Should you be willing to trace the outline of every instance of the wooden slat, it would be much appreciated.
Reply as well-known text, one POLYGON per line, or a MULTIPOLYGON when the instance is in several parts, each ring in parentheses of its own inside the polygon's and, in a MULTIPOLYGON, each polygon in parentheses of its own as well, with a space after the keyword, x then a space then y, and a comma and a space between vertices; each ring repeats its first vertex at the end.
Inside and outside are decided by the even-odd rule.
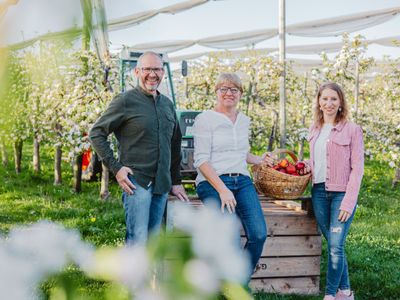
POLYGON ((255 273, 253 274, 252 278, 286 277, 311 276, 320 276, 320 256, 310 256, 308 257, 265 257, 260 259, 255 273))
MULTIPOLYGON (((265 218, 267 224, 268 236, 289 236, 298 235, 302 236, 305 235, 320 236, 317 225, 316 220, 310 217, 306 214, 299 215, 297 214, 287 214, 289 213, 282 214, 276 213, 272 211, 268 211, 268 212, 264 214, 265 218)), ((241 231, 241 235, 243 236, 246 234, 242 228, 241 231)))
MULTIPOLYGON (((268 197, 261 195, 259 195, 260 202, 270 202, 281 201, 279 202, 286 201, 294 201, 292 200, 277 200, 276 198, 268 197)), ((294 200, 298 201, 305 202, 311 201, 311 197, 309 196, 302 196, 297 199, 294 200)), ((190 195, 188 196, 191 201, 200 201, 197 195, 190 195)), ((168 200, 171 201, 180 201, 175 196, 169 195, 168 200)), ((186 180, 182 182, 185 183, 189 184, 193 181, 191 180, 186 180)))
POLYGON ((296 202, 291 200, 278 200, 274 201, 275 204, 283 206, 293 210, 298 211, 302 210, 301 203, 296 202))
POLYGON ((274 278, 252 279, 250 285, 251 289, 254 291, 269 293, 289 294, 310 295, 315 295, 319 294, 319 276, 313 276, 309 277, 305 277, 283 278, 274 278))
MULTIPOLYGON (((319 235, 315 219, 311 218, 304 212, 294 211, 288 208, 277 205, 273 203, 263 203, 263 210, 266 220, 269 236, 286 235, 319 235)), ((175 201, 170 201, 167 206, 167 230, 172 230, 174 223, 174 209, 175 201)), ((203 205, 199 200, 190 204, 194 207, 200 207, 203 205)), ((244 235, 243 229, 241 234, 244 235)))
MULTIPOLYGON (((322 244, 320 236, 282 236, 276 237, 268 237, 264 245, 262 254, 260 255, 263 257, 273 257, 296 256, 314 256, 321 255, 322 244)), ((242 245, 245 245, 246 240, 243 236, 242 241, 242 245)))
MULTIPOLYGON (((263 210, 264 215, 267 215, 272 213, 276 213, 282 215, 286 215, 284 214, 291 215, 304 215, 308 214, 304 211, 297 208, 299 207, 294 207, 293 205, 289 207, 285 205, 279 204, 274 203, 275 200, 270 200, 272 201, 267 200, 269 201, 260 201, 261 206, 263 210)), ((191 199, 190 200, 189 204, 194 207, 204 206, 203 205, 203 203, 196 197, 191 196, 193 197, 188 197, 191 199)), ((175 199, 177 198, 170 197, 168 202, 168 206, 169 205, 181 200, 179 200, 175 199)), ((279 202, 282 203, 282 201, 279 202)))
POLYGON ((315 219, 312 218, 306 215, 287 215, 285 216, 277 214, 269 213, 266 216, 266 220, 268 231, 268 236, 289 235, 320 235, 315 219))

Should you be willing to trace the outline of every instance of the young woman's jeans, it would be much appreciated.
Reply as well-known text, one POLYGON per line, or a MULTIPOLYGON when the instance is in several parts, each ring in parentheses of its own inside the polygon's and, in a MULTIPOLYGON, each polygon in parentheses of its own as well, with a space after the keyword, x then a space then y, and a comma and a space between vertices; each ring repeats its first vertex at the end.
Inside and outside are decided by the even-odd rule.
POLYGON ((168 193, 157 195, 153 194, 153 185, 146 189, 140 186, 130 174, 129 178, 136 187, 132 195, 129 195, 125 192, 123 192, 122 199, 125 213, 126 233, 125 241, 128 246, 135 245, 145 245, 148 239, 148 234, 157 234, 160 230, 162 219, 166 205, 168 193))
MULTIPOLYGON (((262 252, 264 243, 267 237, 267 229, 264 217, 258 196, 254 186, 249 176, 242 175, 233 177, 222 175, 220 177, 229 190, 231 190, 237 202, 235 210, 237 216, 240 220, 244 229, 247 239, 247 241, 244 248, 247 250, 250 256, 251 266, 248 278, 250 281, 250 278, 255 269, 262 252)), ((218 193, 207 181, 203 181, 198 184, 196 189, 199 197, 205 205, 218 205, 219 209, 221 206, 221 201, 218 193)), ((224 212, 227 213, 226 207, 224 212)), ((238 240, 239 238, 240 233, 238 233, 238 240)))
POLYGON ((313 184, 312 193, 312 202, 315 216, 321 231, 328 243, 328 267, 326 281, 326 295, 331 295, 335 296, 338 288, 343 290, 350 288, 347 260, 344 248, 346 237, 348 233, 350 225, 353 220, 355 209, 349 220, 343 223, 338 220, 340 206, 345 193, 346 192, 333 192, 325 190, 325 183, 313 184))

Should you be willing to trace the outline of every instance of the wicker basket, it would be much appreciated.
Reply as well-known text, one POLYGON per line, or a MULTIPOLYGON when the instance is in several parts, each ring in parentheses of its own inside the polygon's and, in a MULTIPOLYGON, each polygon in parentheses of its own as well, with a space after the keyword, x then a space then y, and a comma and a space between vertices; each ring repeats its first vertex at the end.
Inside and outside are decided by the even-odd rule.
MULTIPOLYGON (((295 199, 303 194, 311 177, 311 173, 303 176, 295 176, 280 172, 270 167, 265 163, 261 163, 260 165, 256 165, 252 167, 254 183, 259 193, 261 193, 267 196, 279 199, 295 199)), ((289 154, 295 164, 298 160, 297 156, 292 151, 284 149, 277 149, 272 153, 277 155, 283 153, 289 154)))

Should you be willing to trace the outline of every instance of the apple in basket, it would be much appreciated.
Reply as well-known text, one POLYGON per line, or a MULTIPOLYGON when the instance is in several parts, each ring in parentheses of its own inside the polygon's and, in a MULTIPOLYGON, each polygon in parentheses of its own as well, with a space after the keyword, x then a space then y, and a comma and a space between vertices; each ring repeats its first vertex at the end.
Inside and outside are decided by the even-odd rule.
POLYGON ((296 163, 295 166, 297 174, 301 176, 307 174, 305 167, 306 166, 304 162, 300 161, 296 163))
POLYGON ((286 168, 286 172, 289 174, 294 175, 296 174, 297 176, 297 171, 295 166, 292 164, 290 162, 286 168))
POLYGON ((287 159, 282 159, 272 167, 275 170, 279 171, 279 172, 294 176, 300 176, 307 175, 307 173, 305 169, 305 163, 301 161, 299 161, 294 164, 290 163, 287 159))

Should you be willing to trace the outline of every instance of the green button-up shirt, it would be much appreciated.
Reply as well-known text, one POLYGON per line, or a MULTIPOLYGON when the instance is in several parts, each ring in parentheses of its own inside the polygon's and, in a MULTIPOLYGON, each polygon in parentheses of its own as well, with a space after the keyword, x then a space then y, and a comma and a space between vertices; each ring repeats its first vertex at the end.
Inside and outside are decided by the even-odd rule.
POLYGON ((154 183, 153 194, 162 194, 170 191, 172 184, 181 184, 180 166, 181 158, 181 133, 173 104, 170 99, 158 92, 156 98, 139 87, 136 88, 116 96, 110 103, 106 110, 93 126, 89 134, 90 142, 102 161, 115 174, 124 166, 132 169, 136 180, 142 187, 148 188, 154 183), (118 141, 118 159, 115 158, 107 138, 110 133, 114 133, 118 141))

